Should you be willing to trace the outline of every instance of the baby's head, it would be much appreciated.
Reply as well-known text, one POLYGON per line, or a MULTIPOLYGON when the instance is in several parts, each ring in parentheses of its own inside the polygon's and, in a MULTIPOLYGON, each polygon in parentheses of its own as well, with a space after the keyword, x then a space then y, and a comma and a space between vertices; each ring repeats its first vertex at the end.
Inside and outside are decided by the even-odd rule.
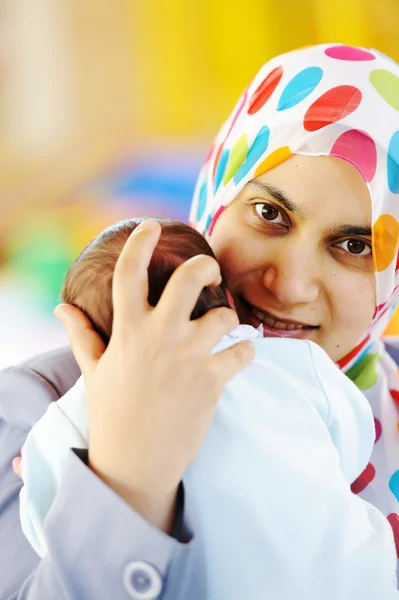
MULTIPOLYGON (((61 294, 64 302, 78 307, 89 317, 97 331, 107 344, 111 336, 113 317, 112 282, 115 265, 125 243, 132 232, 145 219, 139 218, 122 221, 107 228, 85 247, 68 271, 61 294)), ((149 283, 148 303, 153 307, 157 304, 166 285, 173 272, 181 263, 198 254, 203 254, 215 257, 205 238, 191 227, 176 221, 156 219, 162 225, 162 232, 148 269, 149 283)), ((224 282, 220 286, 204 288, 191 315, 191 319, 197 319, 211 309, 222 306, 229 307, 224 282)))

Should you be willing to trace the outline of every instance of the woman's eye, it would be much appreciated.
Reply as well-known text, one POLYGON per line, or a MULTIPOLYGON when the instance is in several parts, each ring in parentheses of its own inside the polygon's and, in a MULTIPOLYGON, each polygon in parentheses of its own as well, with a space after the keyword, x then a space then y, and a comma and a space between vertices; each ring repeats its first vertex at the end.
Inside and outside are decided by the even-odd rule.
POLYGON ((337 243, 336 245, 352 255, 360 256, 364 257, 372 254, 372 251, 370 245, 364 241, 357 239, 349 239, 342 242, 337 243))
POLYGON ((272 204, 266 203, 258 203, 254 205, 257 215, 264 220, 274 223, 280 224, 284 224, 285 222, 281 212, 277 207, 272 204))

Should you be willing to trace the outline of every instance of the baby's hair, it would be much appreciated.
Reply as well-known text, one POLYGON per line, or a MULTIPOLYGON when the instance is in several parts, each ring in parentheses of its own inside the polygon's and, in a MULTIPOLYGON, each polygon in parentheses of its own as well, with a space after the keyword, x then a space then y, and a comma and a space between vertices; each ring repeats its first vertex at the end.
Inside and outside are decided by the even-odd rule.
MULTIPOLYGON (((113 317, 112 284, 115 265, 124 245, 132 232, 146 217, 121 221, 107 228, 84 248, 67 273, 61 294, 63 302, 77 306, 87 315, 104 341, 108 343, 111 336, 113 317)), ((152 306, 156 306, 168 281, 175 270, 181 263, 198 254, 203 254, 215 257, 213 252, 205 238, 191 227, 177 221, 159 219, 155 219, 162 225, 162 232, 148 269, 149 285, 148 303, 152 306)), ((229 307, 224 283, 218 286, 204 288, 191 315, 191 319, 197 319, 211 309, 223 306, 229 307)))

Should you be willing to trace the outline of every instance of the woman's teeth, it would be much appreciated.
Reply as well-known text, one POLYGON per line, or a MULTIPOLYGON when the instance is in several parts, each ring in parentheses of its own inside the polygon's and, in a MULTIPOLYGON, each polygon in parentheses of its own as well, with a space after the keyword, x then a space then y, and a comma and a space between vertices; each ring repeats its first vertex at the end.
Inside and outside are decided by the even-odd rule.
POLYGON ((252 310, 253 315, 257 317, 263 324, 269 327, 272 327, 276 329, 285 330, 289 331, 302 329, 304 326, 297 324, 292 323, 290 324, 284 323, 278 320, 276 320, 266 315, 262 312, 254 308, 252 310))

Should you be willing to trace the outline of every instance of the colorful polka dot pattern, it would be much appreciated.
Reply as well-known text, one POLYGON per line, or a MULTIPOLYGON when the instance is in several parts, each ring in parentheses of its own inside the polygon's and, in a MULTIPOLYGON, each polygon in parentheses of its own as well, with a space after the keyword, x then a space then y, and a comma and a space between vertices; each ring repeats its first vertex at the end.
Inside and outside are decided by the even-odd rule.
POLYGON ((244 93, 232 114, 217 136, 208 160, 202 169, 193 202, 190 220, 199 231, 211 235, 218 218, 251 179, 264 176, 272 169, 295 154, 338 157, 354 165, 362 175, 369 188, 372 205, 372 240, 376 285, 376 308, 372 321, 356 345, 338 364, 353 380, 370 402, 375 416, 375 444, 370 462, 357 480, 352 485, 352 490, 384 511, 393 529, 397 548, 399 539, 399 384, 396 367, 384 359, 379 339, 399 297, 399 65, 377 51, 340 44, 324 44, 308 47, 276 57, 263 67, 244 93))

